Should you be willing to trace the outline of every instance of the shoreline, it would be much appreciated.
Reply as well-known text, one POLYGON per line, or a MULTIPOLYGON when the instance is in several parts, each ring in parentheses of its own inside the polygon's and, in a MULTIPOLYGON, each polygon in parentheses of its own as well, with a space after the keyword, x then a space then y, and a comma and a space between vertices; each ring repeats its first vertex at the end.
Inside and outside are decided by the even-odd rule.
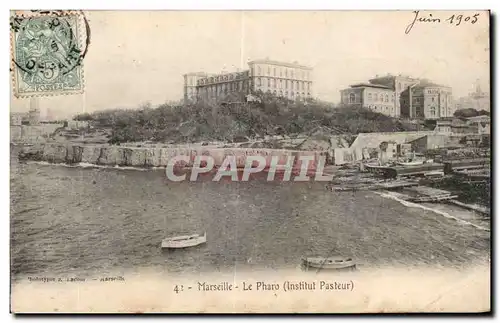
MULTIPOLYGON (((221 166, 227 156, 234 156, 237 167, 245 167, 246 157, 264 157, 268 168, 273 158, 277 159, 278 165, 285 165, 289 157, 297 159, 304 156, 312 158, 313 162, 317 162, 319 158, 326 158, 326 165, 329 165, 329 154, 325 151, 313 151, 258 148, 216 148, 208 146, 162 147, 136 147, 116 146, 107 144, 103 145, 86 145, 66 143, 43 143, 20 147, 18 154, 19 160, 44 161, 53 164, 65 164, 72 165, 81 163, 104 166, 135 167, 141 168, 166 167, 171 159, 178 156, 188 156, 184 166, 192 167, 197 156, 209 156, 213 158, 215 166, 221 166)), ((295 162, 294 167, 299 165, 295 162)))

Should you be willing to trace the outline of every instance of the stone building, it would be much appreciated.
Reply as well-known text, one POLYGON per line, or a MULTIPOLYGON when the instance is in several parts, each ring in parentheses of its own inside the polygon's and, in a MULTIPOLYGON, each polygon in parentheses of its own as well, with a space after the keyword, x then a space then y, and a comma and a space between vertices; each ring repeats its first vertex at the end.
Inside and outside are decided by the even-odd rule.
POLYGON ((393 103, 394 109, 394 113, 390 116, 396 117, 400 117, 401 115, 402 106, 407 104, 405 97, 405 92, 406 94, 413 85, 418 84, 419 80, 411 77, 400 75, 393 75, 389 74, 385 76, 378 76, 374 78, 369 80, 370 83, 375 84, 383 85, 392 89, 395 99, 393 103))
POLYGON ((452 98, 452 89, 449 87, 433 83, 423 79, 419 84, 411 87, 402 97, 402 102, 401 115, 408 118, 431 119, 436 119, 452 117, 455 110, 452 98))
POLYGON ((290 63, 274 61, 267 59, 261 59, 248 62, 249 69, 241 72, 227 73, 216 75, 209 75, 201 73, 192 73, 184 75, 184 94, 185 100, 217 100, 225 97, 231 93, 239 92, 249 94, 261 91, 294 100, 307 98, 311 98, 313 91, 312 68, 296 63, 290 63))
POLYGON ((193 89, 195 94, 196 100, 202 99, 203 100, 214 100, 227 97, 230 93, 239 92, 249 93, 249 86, 250 82, 249 71, 244 71, 242 72, 236 72, 217 75, 213 75, 201 78, 197 80, 196 87, 193 89))
POLYGON ((400 117, 412 119, 435 119, 452 116, 455 111, 452 102, 452 92, 451 88, 433 83, 427 80, 421 80, 405 76, 400 76, 389 75, 370 79, 368 83, 355 84, 346 89, 341 90, 341 104, 349 106, 359 106, 396 118, 400 117))
POLYGON ((343 105, 355 106, 367 108, 377 112, 391 116, 396 116, 394 100, 395 100, 394 91, 387 86, 367 83, 353 84, 347 89, 341 90, 341 101, 343 105))
POLYGON ((266 59, 255 60, 248 63, 250 70, 250 87, 252 92, 260 91, 270 93, 280 97, 284 97, 293 100, 298 99, 311 98, 313 89, 312 72, 312 68, 307 66, 301 65, 295 62, 289 63, 274 61, 266 59))

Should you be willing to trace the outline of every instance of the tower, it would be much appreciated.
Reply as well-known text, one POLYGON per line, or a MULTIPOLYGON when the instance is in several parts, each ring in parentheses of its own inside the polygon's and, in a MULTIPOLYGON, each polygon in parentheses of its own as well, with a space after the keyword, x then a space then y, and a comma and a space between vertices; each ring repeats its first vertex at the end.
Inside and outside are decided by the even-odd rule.
POLYGON ((35 125, 39 124, 40 120, 40 115, 39 102, 37 97, 31 97, 30 100, 29 120, 29 122, 30 125, 35 125))

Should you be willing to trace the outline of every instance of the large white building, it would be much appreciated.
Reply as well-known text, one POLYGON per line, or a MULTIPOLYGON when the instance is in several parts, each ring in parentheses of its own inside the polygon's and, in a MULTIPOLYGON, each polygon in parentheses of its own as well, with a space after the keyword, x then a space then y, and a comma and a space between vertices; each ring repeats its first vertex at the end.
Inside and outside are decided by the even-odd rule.
POLYGON ((261 59, 248 62, 249 69, 244 71, 214 75, 198 72, 184 75, 184 98, 186 102, 200 100, 198 99, 209 100, 222 98, 231 93, 238 92, 242 92, 247 94, 261 92, 273 94, 279 97, 284 97, 293 100, 298 100, 312 97, 313 89, 312 68, 307 66, 296 63, 290 63, 268 60, 270 59, 261 59))

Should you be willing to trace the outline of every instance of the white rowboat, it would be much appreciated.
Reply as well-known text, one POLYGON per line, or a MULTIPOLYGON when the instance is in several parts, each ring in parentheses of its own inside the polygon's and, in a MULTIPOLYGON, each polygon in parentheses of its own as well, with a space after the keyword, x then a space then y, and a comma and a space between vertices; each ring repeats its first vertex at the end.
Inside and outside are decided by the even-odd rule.
POLYGON ((327 257, 329 258, 321 257, 308 257, 302 259, 302 265, 305 270, 312 268, 314 269, 337 270, 356 270, 356 265, 352 258, 334 257, 327 257))
POLYGON ((196 246, 201 244, 206 243, 206 231, 203 235, 195 234, 196 235, 191 235, 179 236, 170 238, 166 238, 162 241, 161 246, 163 248, 173 249, 182 248, 186 248, 196 246))

